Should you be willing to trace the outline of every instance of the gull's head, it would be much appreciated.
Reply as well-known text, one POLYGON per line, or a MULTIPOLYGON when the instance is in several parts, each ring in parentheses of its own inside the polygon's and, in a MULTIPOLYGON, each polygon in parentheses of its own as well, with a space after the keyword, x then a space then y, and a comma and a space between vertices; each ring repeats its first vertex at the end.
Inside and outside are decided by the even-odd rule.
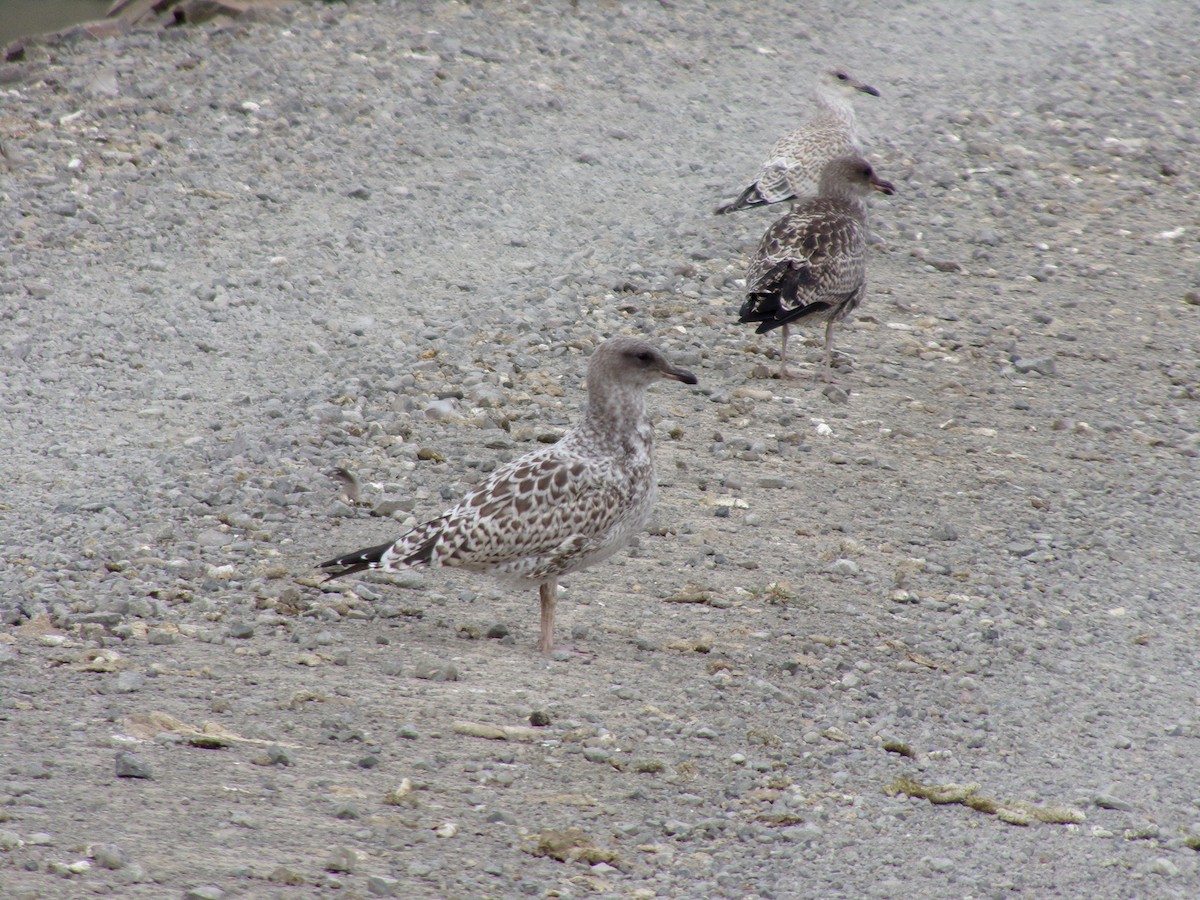
POLYGON ((841 93, 851 94, 855 92, 862 92, 876 97, 880 96, 880 92, 874 87, 859 80, 840 68, 828 69, 822 83, 829 86, 841 93))
POLYGON ((824 197, 834 196, 849 197, 864 197, 873 190, 890 196, 896 192, 893 184, 879 177, 871 165, 863 158, 856 156, 845 156, 829 161, 822 170, 819 182, 819 194, 824 197))
POLYGON ((690 385, 697 384, 697 377, 689 371, 673 366, 662 352, 649 343, 641 339, 627 336, 615 336, 608 339, 595 350, 589 362, 588 375, 589 390, 602 389, 609 384, 643 389, 658 380, 667 379, 690 385))

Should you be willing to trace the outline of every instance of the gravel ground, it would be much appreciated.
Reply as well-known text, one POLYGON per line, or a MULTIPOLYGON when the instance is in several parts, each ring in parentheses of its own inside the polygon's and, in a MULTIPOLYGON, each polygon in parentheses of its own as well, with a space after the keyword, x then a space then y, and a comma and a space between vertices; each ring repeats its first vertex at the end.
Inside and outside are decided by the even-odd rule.
POLYGON ((1193 2, 853 2, 797 17, 794 3, 392 3, 294 7, 260 21, 45 48, 1 69, 0 344, 4 452, 0 470, 0 895, 17 898, 306 897, 1194 897, 1200 894, 1200 628, 1200 361, 1199 11, 1193 2), (577 418, 588 351, 612 332, 648 335, 701 380, 695 389, 654 388, 661 499, 651 528, 628 552, 566 581, 559 630, 583 654, 549 662, 536 652, 537 598, 478 577, 437 571, 320 583, 311 566, 437 512, 493 466, 558 435, 577 418), (839 338, 841 391, 818 384, 819 329, 792 338, 800 381, 773 381, 779 339, 734 323, 747 256, 777 211, 710 214, 748 180, 773 140, 807 114, 811 74, 834 62, 883 91, 856 104, 874 164, 898 194, 874 199, 870 294, 839 338), (362 502, 349 503, 327 473, 343 465, 363 480, 362 502))

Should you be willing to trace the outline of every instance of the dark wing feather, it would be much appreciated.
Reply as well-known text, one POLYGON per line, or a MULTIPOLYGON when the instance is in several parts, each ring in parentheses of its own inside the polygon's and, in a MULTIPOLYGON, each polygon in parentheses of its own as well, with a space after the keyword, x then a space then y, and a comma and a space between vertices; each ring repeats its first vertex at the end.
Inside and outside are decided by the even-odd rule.
POLYGON ((714 213, 720 215, 766 204, 771 201, 766 200, 759 191, 757 183, 749 186, 734 200, 715 209, 714 213))
POLYGON ((328 580, 352 574, 378 566, 383 554, 393 546, 392 542, 379 545, 355 551, 351 553, 320 563, 317 568, 329 571, 328 580))
POLYGON ((796 209, 779 219, 768 229, 752 259, 747 274, 747 299, 742 307, 740 322, 761 322, 759 333, 809 315, 830 314, 860 292, 865 279, 865 228, 862 213, 851 204, 832 199, 813 199, 798 205, 796 209))

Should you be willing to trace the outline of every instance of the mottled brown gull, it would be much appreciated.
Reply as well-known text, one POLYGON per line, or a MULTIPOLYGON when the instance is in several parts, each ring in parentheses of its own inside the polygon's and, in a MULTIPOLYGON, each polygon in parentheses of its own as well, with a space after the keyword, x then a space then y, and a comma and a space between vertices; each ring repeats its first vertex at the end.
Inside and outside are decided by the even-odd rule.
POLYGON ((611 557, 645 526, 653 508, 657 488, 653 460, 653 430, 644 400, 647 387, 663 378, 691 385, 698 381, 691 372, 672 366, 658 349, 640 339, 616 335, 603 343, 590 357, 587 375, 588 402, 582 420, 556 443, 527 454, 500 467, 450 510, 412 529, 396 541, 346 554, 320 564, 333 578, 369 569, 402 570, 418 566, 451 567, 492 574, 515 583, 539 585, 541 608, 539 649, 548 654, 553 651, 553 631, 558 579, 611 557))
POLYGON ((817 195, 797 202, 792 211, 769 226, 752 258, 747 273, 747 298, 740 310, 740 323, 758 323, 757 334, 782 327, 779 377, 792 377, 787 368, 787 346, 791 322, 806 318, 826 322, 823 380, 832 380, 833 326, 860 303, 866 288, 867 207, 864 199, 872 190, 893 195, 894 185, 879 178, 869 164, 859 156, 846 156, 828 162, 822 170, 817 195))
POLYGON ((879 90, 854 78, 842 70, 834 69, 821 74, 815 93, 818 112, 796 130, 780 139, 772 149, 753 183, 746 187, 738 198, 717 208, 715 212, 719 214, 776 203, 808 195, 815 191, 823 167, 828 161, 842 156, 862 154, 854 111, 850 99, 857 91, 879 97, 879 90))

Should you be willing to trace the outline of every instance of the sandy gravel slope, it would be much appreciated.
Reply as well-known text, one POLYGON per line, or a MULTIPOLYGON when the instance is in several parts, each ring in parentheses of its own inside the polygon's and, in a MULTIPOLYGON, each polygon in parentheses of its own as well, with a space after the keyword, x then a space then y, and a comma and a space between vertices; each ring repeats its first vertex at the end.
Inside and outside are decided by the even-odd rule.
POLYGON ((262 21, 39 49, 0 70, 0 436, 0 896, 25 898, 128 897, 1198 897, 1200 661, 1200 191, 1200 12, 1191 2, 849 3, 800 13, 798 3, 563 3, 398 2, 296 7, 262 21), (629 551, 565 583, 559 632, 578 652, 550 662, 536 654, 536 597, 443 571, 319 583, 314 562, 386 538, 443 507, 497 464, 558 435, 577 418, 588 352, 616 332, 648 335, 701 383, 654 387, 661 497, 652 527, 629 551), (821 389, 815 331, 793 338, 799 381, 774 381, 778 340, 734 323, 747 256, 780 209, 710 215, 745 184, 776 137, 807 115, 811 74, 841 64, 883 92, 856 104, 874 164, 898 194, 873 199, 869 298, 839 338, 841 392, 821 389), (363 480, 363 503, 347 504, 326 473, 342 465, 363 480))

